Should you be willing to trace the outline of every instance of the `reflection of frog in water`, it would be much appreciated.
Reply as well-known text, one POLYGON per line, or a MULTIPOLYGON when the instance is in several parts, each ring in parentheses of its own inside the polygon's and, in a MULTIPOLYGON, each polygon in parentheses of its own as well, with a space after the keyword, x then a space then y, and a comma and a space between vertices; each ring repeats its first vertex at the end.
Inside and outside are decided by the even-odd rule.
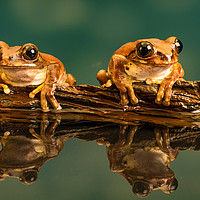
POLYGON ((0 137, 0 143, 2 147, 0 154, 0 180, 4 180, 8 177, 14 177, 19 179, 22 183, 27 184, 31 184, 37 180, 38 174, 40 169, 45 162, 55 157, 59 154, 62 149, 67 138, 66 136, 64 137, 61 136, 57 137, 54 136, 55 130, 57 126, 60 122, 59 120, 55 120, 50 123, 47 119, 43 119, 41 123, 40 130, 40 134, 37 134, 33 128, 28 131, 32 134, 30 136, 20 135, 12 135, 9 131, 5 132, 3 136, 0 137))
POLYGON ((161 129, 156 127, 154 130, 156 137, 156 144, 154 146, 150 146, 147 141, 139 144, 133 142, 133 137, 137 130, 136 126, 131 127, 126 138, 126 134, 125 134, 128 128, 122 125, 120 131, 119 140, 115 144, 111 144, 107 143, 107 153, 110 164, 110 168, 112 171, 117 172, 121 175, 128 180, 128 181, 132 186, 133 191, 136 195, 140 197, 144 197, 150 194, 154 190, 159 189, 166 193, 170 193, 174 191, 177 187, 178 183, 174 175, 174 173, 169 167, 170 162, 176 159, 178 152, 170 147, 169 130, 165 128, 161 129), (163 132, 163 137, 161 136, 163 132))

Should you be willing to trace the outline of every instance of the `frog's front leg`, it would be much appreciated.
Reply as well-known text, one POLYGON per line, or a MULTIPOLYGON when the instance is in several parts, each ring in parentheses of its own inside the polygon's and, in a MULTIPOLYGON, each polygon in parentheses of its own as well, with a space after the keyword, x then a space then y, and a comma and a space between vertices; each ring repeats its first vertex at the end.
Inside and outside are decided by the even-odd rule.
POLYGON ((166 106, 168 106, 170 105, 170 101, 172 92, 172 87, 176 81, 184 76, 184 72, 180 63, 177 63, 172 66, 172 72, 163 80, 161 84, 158 92, 157 95, 155 102, 158 104, 162 104, 166 106))
POLYGON ((58 83, 57 84, 59 77, 59 67, 61 67, 57 64, 52 64, 48 66, 47 72, 47 76, 45 82, 39 86, 29 94, 30 99, 31 98, 34 98, 37 93, 41 92, 40 95, 41 106, 44 112, 45 110, 45 112, 49 111, 49 109, 47 105, 47 100, 50 102, 54 109, 58 110, 62 109, 58 102, 57 101, 54 95, 55 90, 58 83))
POLYGON ((169 132, 169 128, 165 127, 155 127, 154 130, 154 134, 155 132, 156 139, 159 149, 166 153, 169 157, 169 160, 167 161, 172 161, 176 159, 178 155, 178 151, 174 149, 170 146, 170 139, 169 132), (163 133, 163 137, 162 135, 163 133))
POLYGON ((125 66, 123 65, 127 64, 128 60, 123 56, 119 55, 113 55, 109 64, 109 69, 110 67, 112 72, 111 76, 113 81, 118 89, 120 90, 121 102, 122 105, 127 105, 129 102, 128 97, 129 95, 130 99, 130 100, 132 104, 137 104, 138 102, 137 96, 136 98, 133 88, 132 83, 132 82, 127 80, 126 73, 124 69, 125 66), (128 93, 128 96, 127 95, 128 93))

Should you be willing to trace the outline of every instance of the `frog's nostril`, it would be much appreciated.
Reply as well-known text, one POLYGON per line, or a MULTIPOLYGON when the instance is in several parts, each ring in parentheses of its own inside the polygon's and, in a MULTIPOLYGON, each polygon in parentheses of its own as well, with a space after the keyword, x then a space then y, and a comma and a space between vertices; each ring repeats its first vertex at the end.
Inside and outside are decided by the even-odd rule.
POLYGON ((157 52, 157 55, 161 57, 159 58, 163 61, 170 61, 170 57, 160 52, 157 52))

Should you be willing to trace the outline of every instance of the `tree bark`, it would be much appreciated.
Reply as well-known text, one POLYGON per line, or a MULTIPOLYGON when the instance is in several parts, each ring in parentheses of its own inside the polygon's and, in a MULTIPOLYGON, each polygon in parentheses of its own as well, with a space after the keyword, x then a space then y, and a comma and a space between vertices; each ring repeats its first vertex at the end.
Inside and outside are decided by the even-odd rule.
MULTIPOLYGON (((58 88, 55 93, 56 98, 63 108, 61 111, 56 112, 64 118, 71 113, 81 116, 89 120, 104 121, 108 121, 117 123, 134 125, 147 123, 150 124, 186 126, 199 126, 200 119, 198 113, 200 110, 200 81, 188 81, 180 80, 174 84, 171 99, 171 103, 168 107, 156 104, 155 101, 159 85, 155 84, 148 85, 144 82, 134 83, 133 86, 135 93, 139 100, 139 104, 124 106, 120 105, 120 97, 118 89, 113 86, 109 88, 103 88, 98 86, 86 85, 79 85, 72 87, 64 88, 58 88)), ((30 87, 23 88, 15 87, 10 87, 11 90, 11 94, 4 94, 1 88, 0 103, 1 111, 7 108, 14 108, 18 110, 26 109, 28 113, 33 112, 42 113, 40 107, 40 96, 38 95, 33 99, 29 98, 28 94, 34 89, 30 87)), ((52 114, 56 111, 52 109, 50 113, 52 114)))

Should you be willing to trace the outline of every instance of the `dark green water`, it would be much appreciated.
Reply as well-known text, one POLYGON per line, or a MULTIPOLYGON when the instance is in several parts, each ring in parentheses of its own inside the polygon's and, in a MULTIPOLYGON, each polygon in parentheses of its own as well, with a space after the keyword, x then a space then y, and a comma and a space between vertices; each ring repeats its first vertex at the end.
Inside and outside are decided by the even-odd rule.
MULTIPOLYGON (((156 38, 165 39, 171 36, 176 36, 183 42, 184 50, 178 58, 185 71, 185 80, 199 80, 200 71, 198 58, 200 42, 199 38, 200 32, 200 2, 197 0, 169 0, 165 1, 155 0, 148 0, 144 1, 134 0, 129 1, 89 0, 17 0, 1 1, 0 24, 0 40, 4 41, 11 46, 18 45, 22 45, 29 42, 36 44, 41 52, 52 54, 61 60, 64 64, 68 73, 72 73, 77 80, 77 84, 91 84, 98 85, 96 78, 96 74, 101 68, 106 69, 109 61, 114 51, 126 42, 133 41, 143 38, 156 38)), ((119 175, 110 171, 105 146, 99 146, 95 141, 87 142, 77 139, 70 139, 66 142, 64 147, 59 156, 48 162, 41 168, 37 182, 27 186, 21 183, 18 179, 8 178, 0 183, 1 198, 8 200, 13 199, 19 200, 30 199, 47 200, 64 199, 88 199, 113 199, 117 200, 126 199, 138 199, 132 193, 129 183, 119 175)), ((180 151, 176 160, 170 164, 179 182, 178 190, 169 195, 165 194, 161 191, 155 191, 146 199, 174 199, 178 200, 191 199, 198 199, 200 186, 199 179, 200 153, 193 151, 180 151)))
POLYGON ((80 120, 79 117, 62 120, 57 126, 55 130, 51 128, 56 120, 42 121, 27 116, 21 117, 21 121, 16 121, 14 114, 11 119, 7 118, 6 123, 1 120, 1 125, 0 129, 1 133, 0 138, 1 149, 0 154, 1 186, 1 195, 6 199, 13 199, 13 195, 18 199, 76 199, 138 199, 132 192, 132 183, 141 182, 149 185, 153 190, 146 199, 186 199, 190 198, 194 199, 198 199, 199 181, 199 167, 200 159, 199 155, 200 133, 200 129, 196 129, 182 127, 174 128, 170 128, 168 134, 170 141, 170 146, 165 147, 164 131, 161 135, 163 147, 159 146, 154 133, 155 128, 151 126, 137 126, 137 129, 128 125, 122 135, 121 125, 105 122, 100 122, 80 120), (170 194, 165 194, 164 191, 169 191, 168 186, 173 183, 174 177, 178 182, 178 188, 170 194), (129 147, 124 146, 123 137, 125 142, 132 138, 129 147), (121 176, 123 174, 131 180, 130 185, 127 180, 121 176), (132 129, 136 130, 133 139, 130 133, 132 129), (44 129, 44 125, 47 121, 47 129, 44 129), (46 130, 42 134, 41 130, 46 130), (170 162, 166 161, 170 158, 170 162))

